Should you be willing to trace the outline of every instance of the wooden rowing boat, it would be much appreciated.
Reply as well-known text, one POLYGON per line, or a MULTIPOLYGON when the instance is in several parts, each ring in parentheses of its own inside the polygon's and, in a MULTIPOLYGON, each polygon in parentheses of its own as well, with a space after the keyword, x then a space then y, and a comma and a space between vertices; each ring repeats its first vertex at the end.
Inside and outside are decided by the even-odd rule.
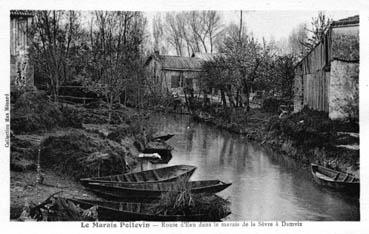
POLYGON ((311 171, 315 182, 321 185, 335 189, 351 193, 355 193, 358 194, 360 189, 360 183, 359 178, 356 177, 350 174, 333 170, 316 164, 311 164, 311 171))
POLYGON ((174 166, 164 167, 156 169, 142 171, 140 172, 135 172, 99 177, 84 178, 80 180, 84 185, 94 182, 115 183, 119 182, 120 183, 143 183, 164 182, 180 180, 189 180, 196 168, 195 166, 185 165, 176 165, 174 166))
MULTIPOLYGON (((124 184, 120 183, 105 183, 97 182, 95 183, 88 183, 87 185, 88 189, 103 197, 116 199, 127 200, 140 200, 138 201, 157 199, 161 197, 165 193, 173 191, 178 192, 183 190, 184 184, 180 182, 171 182, 149 183, 128 183, 124 184)), ((231 183, 227 183, 217 180, 203 180, 201 181, 188 181, 185 185, 190 189, 191 193, 209 193, 207 194, 217 193, 225 189, 231 185, 231 183)))
MULTIPOLYGON (((91 200, 77 199, 68 199, 70 198, 66 199, 81 207, 79 208, 85 209, 89 209, 94 206, 97 206, 98 220, 101 221, 220 221, 218 220, 211 220, 208 214, 182 215, 171 215, 155 214, 154 208, 156 204, 144 203, 134 203, 122 202, 102 201, 91 200)), ((225 214, 223 218, 230 214, 230 212, 225 214)))
POLYGON ((169 134, 165 135, 153 137, 151 141, 166 141, 173 137, 175 135, 173 134, 169 134))

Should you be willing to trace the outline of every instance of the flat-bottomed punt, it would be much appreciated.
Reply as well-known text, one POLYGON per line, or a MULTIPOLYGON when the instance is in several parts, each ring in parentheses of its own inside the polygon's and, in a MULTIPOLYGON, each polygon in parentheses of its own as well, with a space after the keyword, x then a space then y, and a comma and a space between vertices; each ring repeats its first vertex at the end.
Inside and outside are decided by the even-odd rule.
MULTIPOLYGON (((155 214, 155 204, 145 203, 133 203, 123 202, 101 201, 92 200, 76 199, 68 199, 67 200, 72 202, 77 205, 83 209, 89 209, 94 206, 97 206, 97 210, 98 216, 99 221, 221 221, 219 220, 211 220, 208 214, 179 215, 171 215, 155 214)), ((230 213, 224 214, 223 218, 230 214, 230 213)))
POLYGON ((315 182, 321 185, 342 191, 355 194, 359 194, 360 188, 360 183, 359 178, 356 177, 350 174, 333 170, 316 164, 311 164, 311 171, 315 182))
POLYGON ((166 134, 168 135, 164 135, 155 137, 152 138, 152 141, 166 141, 173 137, 175 135, 173 134, 166 134))
POLYGON ((187 181, 191 177, 194 172, 196 168, 195 166, 185 165, 175 165, 177 166, 172 166, 138 172, 134 172, 122 174, 100 177, 84 178, 80 180, 85 186, 89 183, 99 182, 110 183, 146 183, 167 182, 179 180, 183 180, 187 181))
POLYGON ((137 200, 142 201, 147 200, 158 199, 165 193, 173 191, 176 192, 184 191, 184 187, 188 189, 193 193, 209 193, 207 194, 217 193, 225 189, 231 185, 231 183, 227 183, 217 180, 202 180, 200 181, 190 181, 183 183, 173 182, 151 183, 130 184, 114 183, 88 183, 87 187, 93 192, 103 197, 108 198, 118 199, 125 200, 137 200))

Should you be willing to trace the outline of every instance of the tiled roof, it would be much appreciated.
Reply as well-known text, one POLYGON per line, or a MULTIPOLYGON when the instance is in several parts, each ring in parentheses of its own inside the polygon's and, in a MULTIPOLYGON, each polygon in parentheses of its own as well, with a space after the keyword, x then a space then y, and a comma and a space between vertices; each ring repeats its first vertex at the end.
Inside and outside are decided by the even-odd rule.
POLYGON ((10 15, 11 17, 22 16, 32 17, 34 16, 34 12, 31 10, 10 10, 10 15))
POLYGON ((332 22, 331 26, 342 26, 354 24, 359 24, 359 15, 354 15, 356 16, 353 16, 342 19, 335 21, 332 22))
POLYGON ((204 61, 208 61, 212 60, 217 57, 224 56, 224 54, 214 53, 204 53, 196 52, 192 54, 192 57, 198 58, 204 60, 204 61))
POLYGON ((171 70, 190 71, 201 71, 202 67, 202 64, 204 61, 198 58, 188 57, 179 56, 163 55, 158 55, 152 54, 154 55, 149 56, 145 64, 147 65, 150 61, 151 59, 155 59, 161 63, 162 69, 167 70, 171 70))

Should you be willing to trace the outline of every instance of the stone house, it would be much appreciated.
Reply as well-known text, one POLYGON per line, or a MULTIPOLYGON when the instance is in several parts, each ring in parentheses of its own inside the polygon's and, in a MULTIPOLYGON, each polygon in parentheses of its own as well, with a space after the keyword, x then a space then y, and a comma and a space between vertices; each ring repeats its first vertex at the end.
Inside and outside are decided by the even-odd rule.
POLYGON ((11 87, 23 88, 26 87, 33 87, 34 83, 34 69, 32 65, 29 60, 29 50, 28 52, 29 45, 29 41, 27 35, 27 33, 32 22, 33 16, 33 12, 28 10, 11 10, 10 13, 10 81, 11 87))
POLYGON ((359 90, 359 16, 353 16, 347 18, 332 22, 323 40, 317 46, 296 65, 295 69, 294 92, 294 112, 300 111, 305 105, 312 109, 327 112, 331 119, 343 119, 349 117, 358 118, 359 90))
POLYGON ((199 84, 198 79, 200 71, 201 72, 203 60, 198 58, 192 57, 188 57, 165 55, 161 55, 157 52, 147 58, 145 65, 149 74, 151 83, 149 86, 152 92, 157 92, 175 94, 181 95, 184 94, 184 88, 190 88, 195 92, 199 92, 199 84))

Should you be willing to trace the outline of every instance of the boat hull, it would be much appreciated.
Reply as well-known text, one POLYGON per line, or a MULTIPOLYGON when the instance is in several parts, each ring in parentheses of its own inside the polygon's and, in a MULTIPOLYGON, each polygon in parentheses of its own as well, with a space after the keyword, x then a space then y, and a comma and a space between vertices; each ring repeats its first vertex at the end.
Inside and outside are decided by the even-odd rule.
POLYGON ((101 177, 85 178, 80 180, 82 184, 86 186, 90 183, 123 183, 121 184, 130 183, 147 183, 168 182, 172 182, 180 180, 188 181, 196 169, 196 167, 187 165, 179 165, 175 166, 165 167, 162 168, 149 170, 133 173, 128 173, 109 176, 101 177))
POLYGON ((152 141, 166 141, 173 137, 175 135, 173 134, 169 134, 161 136, 153 137, 152 141))
MULTIPOLYGON (((148 214, 147 210, 155 206, 155 204, 139 203, 131 203, 98 201, 78 199, 67 199, 74 203, 79 205, 83 209, 88 209, 93 206, 97 206, 98 217, 99 221, 221 221, 219 220, 210 220, 208 214, 184 215, 162 215, 148 214), (141 210, 145 210, 146 209, 146 213, 141 210)), ((231 213, 227 213, 223 218, 230 214, 231 213)))
MULTIPOLYGON (((162 183, 150 184, 138 185, 128 184, 124 185, 122 184, 118 184, 92 183, 88 184, 88 189, 100 196, 111 199, 126 200, 143 201, 159 199, 164 194, 171 191, 179 191, 178 184, 175 182, 171 182, 169 183, 162 183)), ((217 193, 225 189, 231 185, 231 183, 225 183, 221 181, 215 180, 211 180, 209 181, 192 181, 188 182, 190 191, 195 194, 202 193, 207 193, 212 194, 217 193)))
POLYGON ((347 182, 339 179, 340 178, 348 178, 353 179, 352 176, 345 173, 332 170, 312 163, 311 168, 311 172, 313 176, 314 181, 318 184, 322 186, 330 188, 335 190, 340 191, 351 194, 359 194, 360 192, 360 184, 358 181, 358 179, 354 178, 355 182, 347 182), (333 177, 337 177, 338 179, 336 179, 333 177))

